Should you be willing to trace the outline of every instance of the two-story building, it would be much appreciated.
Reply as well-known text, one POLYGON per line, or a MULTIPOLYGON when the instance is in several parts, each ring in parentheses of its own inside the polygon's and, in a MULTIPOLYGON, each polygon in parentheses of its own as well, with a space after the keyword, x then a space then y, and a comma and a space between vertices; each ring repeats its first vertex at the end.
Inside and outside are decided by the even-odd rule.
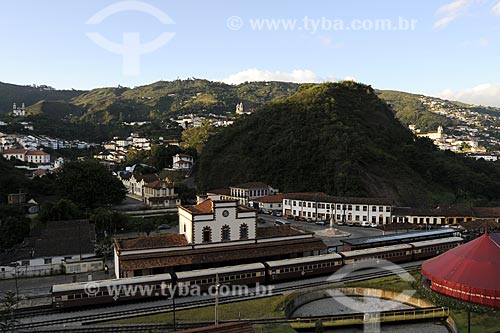
POLYGON ((47 153, 41 150, 14 149, 8 149, 10 150, 5 150, 1 153, 5 159, 9 159, 13 158, 17 159, 21 161, 32 163, 39 165, 45 165, 50 164, 50 154, 47 153))
POLYGON ((194 162, 194 158, 192 156, 185 154, 177 154, 173 156, 173 160, 172 169, 177 170, 190 170, 192 167, 194 162))
POLYGON ((141 200, 143 203, 152 208, 174 208, 181 203, 179 196, 175 193, 174 184, 169 178, 161 179, 155 174, 149 174, 143 175, 127 173, 121 173, 117 176, 122 182, 128 192, 128 196, 135 199, 141 200))
POLYGON ((306 218, 310 218, 316 221, 323 220, 337 222, 348 222, 359 223, 366 222, 380 224, 384 224, 391 223, 391 215, 393 203, 391 199, 381 198, 345 197, 341 197, 331 196, 321 192, 306 192, 302 193, 289 193, 284 196, 283 201, 283 214, 306 218))
POLYGON ((275 189, 268 185, 262 182, 249 182, 229 187, 230 193, 230 197, 238 200, 241 205, 248 206, 250 201, 260 197, 273 195, 279 193, 279 189, 275 189))

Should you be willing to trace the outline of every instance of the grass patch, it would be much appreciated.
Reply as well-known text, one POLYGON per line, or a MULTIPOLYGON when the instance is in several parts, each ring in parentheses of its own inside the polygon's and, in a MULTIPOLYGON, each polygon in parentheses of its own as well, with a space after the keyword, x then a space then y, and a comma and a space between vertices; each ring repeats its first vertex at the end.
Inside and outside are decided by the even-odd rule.
MULTIPOLYGON (((255 319, 278 318, 283 318, 284 314, 282 307, 285 296, 274 296, 246 301, 223 304, 219 305, 219 320, 255 319)), ((199 308, 179 311, 176 311, 176 321, 180 323, 214 321, 215 311, 214 306, 207 306, 199 308)), ((162 313, 153 315, 106 322, 106 324, 126 324, 163 323, 170 323, 173 319, 172 313, 162 313)))
POLYGON ((257 333, 294 333, 298 332, 288 325, 282 324, 273 324, 275 325, 267 324, 261 324, 257 325, 254 325, 255 331, 257 333))

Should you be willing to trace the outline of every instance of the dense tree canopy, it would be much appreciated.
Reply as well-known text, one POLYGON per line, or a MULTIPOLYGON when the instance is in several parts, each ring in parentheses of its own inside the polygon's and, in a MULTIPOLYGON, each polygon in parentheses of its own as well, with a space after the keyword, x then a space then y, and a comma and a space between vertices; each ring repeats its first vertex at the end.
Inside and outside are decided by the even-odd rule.
POLYGON ((103 165, 95 161, 76 161, 63 164, 61 173, 57 180, 59 190, 62 197, 71 200, 81 207, 90 208, 111 204, 119 204, 125 197, 126 193, 126 189, 118 178, 112 175, 110 171, 103 165))
POLYGON ((323 191, 330 194, 348 196, 376 196, 393 198, 398 203, 413 206, 475 200, 500 200, 500 164, 481 162, 448 152, 439 151, 428 139, 418 139, 395 118, 391 110, 377 96, 371 87, 351 82, 342 82, 316 85, 302 85, 298 93, 284 101, 277 102, 223 130, 208 141, 200 158, 197 177, 200 189, 205 190, 223 187, 247 181, 263 181, 277 187, 282 191, 323 191))

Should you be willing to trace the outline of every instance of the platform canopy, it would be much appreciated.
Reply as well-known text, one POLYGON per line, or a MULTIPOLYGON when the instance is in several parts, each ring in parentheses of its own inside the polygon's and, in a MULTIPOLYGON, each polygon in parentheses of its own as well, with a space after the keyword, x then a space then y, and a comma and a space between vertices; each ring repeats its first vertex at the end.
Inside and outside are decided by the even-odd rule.
POLYGON ((431 289, 436 292, 469 302, 480 304, 491 307, 500 308, 500 234, 485 234, 480 237, 470 242, 450 250, 434 258, 425 261, 422 266, 422 275, 431 281, 431 289))

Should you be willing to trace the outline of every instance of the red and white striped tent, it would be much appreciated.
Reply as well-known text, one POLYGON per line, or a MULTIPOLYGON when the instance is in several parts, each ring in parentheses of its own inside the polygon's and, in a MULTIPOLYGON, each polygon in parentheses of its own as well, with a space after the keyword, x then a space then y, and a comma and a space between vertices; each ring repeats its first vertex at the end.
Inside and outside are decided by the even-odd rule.
POLYGON ((422 266, 422 275, 426 278, 431 281, 431 289, 439 293, 469 302, 483 305, 495 308, 500 308, 500 234, 485 234, 480 237, 470 242, 450 250, 434 258, 425 261, 422 266))

